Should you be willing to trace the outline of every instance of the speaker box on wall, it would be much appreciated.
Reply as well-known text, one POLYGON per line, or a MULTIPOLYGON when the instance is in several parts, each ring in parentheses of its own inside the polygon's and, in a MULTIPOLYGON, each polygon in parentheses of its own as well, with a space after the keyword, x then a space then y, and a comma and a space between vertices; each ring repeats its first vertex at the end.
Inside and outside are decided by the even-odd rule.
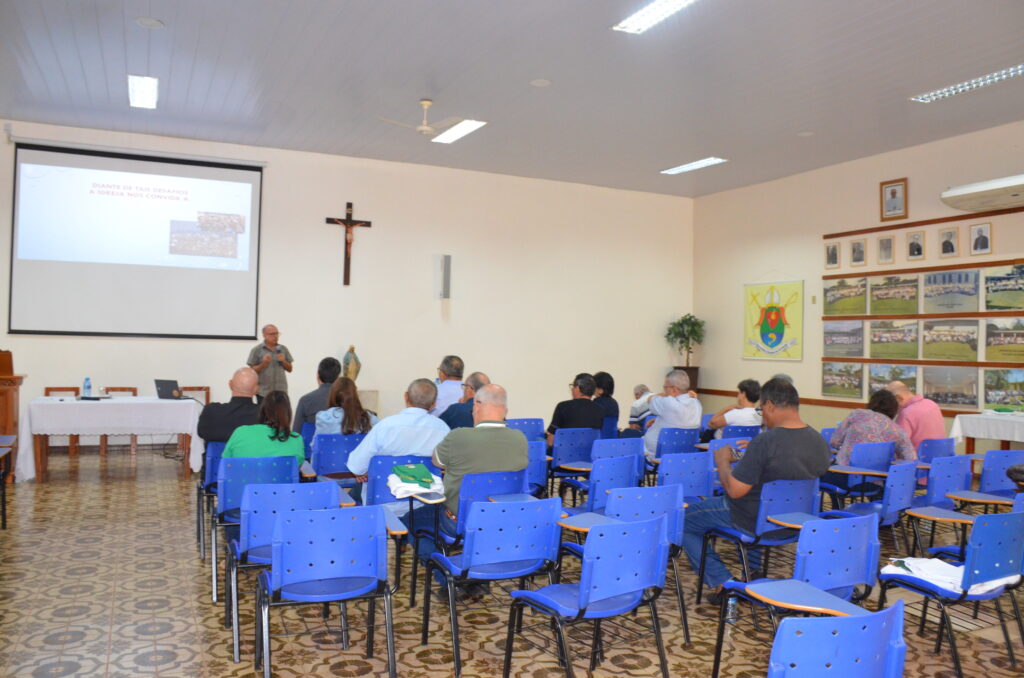
POLYGON ((451 255, 441 255, 440 260, 441 269, 440 286, 440 299, 451 299, 451 269, 452 259, 451 255))

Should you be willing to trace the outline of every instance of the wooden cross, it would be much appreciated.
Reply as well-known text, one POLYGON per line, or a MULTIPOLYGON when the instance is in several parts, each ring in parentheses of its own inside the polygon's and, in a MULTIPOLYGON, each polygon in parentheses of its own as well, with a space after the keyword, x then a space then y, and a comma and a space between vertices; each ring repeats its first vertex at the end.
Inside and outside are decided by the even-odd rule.
POLYGON ((346 205, 346 217, 343 219, 329 217, 325 219, 325 223, 339 225, 344 227, 346 232, 345 239, 343 285, 348 286, 350 283, 350 275, 351 253, 353 238, 353 228, 358 227, 371 227, 371 221, 357 221, 353 219, 353 203, 349 202, 346 205))

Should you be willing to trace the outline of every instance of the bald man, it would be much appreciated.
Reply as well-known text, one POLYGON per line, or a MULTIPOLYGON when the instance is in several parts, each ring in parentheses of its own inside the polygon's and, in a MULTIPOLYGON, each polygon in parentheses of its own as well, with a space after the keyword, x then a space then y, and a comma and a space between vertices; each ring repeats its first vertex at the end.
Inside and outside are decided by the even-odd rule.
POLYGON ((463 396, 460 401, 449 406, 439 417, 443 421, 452 429, 461 428, 470 428, 474 426, 473 412, 475 393, 483 387, 491 383, 489 377, 481 372, 474 372, 469 375, 463 385, 463 396))
POLYGON ((894 380, 885 387, 896 397, 900 407, 894 422, 906 432, 915 450, 919 448, 920 444, 923 440, 942 438, 946 437, 944 420, 939 406, 933 401, 919 394, 913 394, 904 382, 894 380))
POLYGON ((287 374, 293 370, 293 359, 288 348, 279 343, 280 332, 276 326, 271 323, 262 327, 263 342, 254 347, 250 352, 247 363, 259 376, 259 388, 257 394, 258 401, 273 391, 281 391, 287 393, 287 374))
POLYGON ((243 367, 236 370, 228 383, 232 398, 226 403, 210 403, 203 408, 198 421, 198 435, 207 442, 226 442, 238 426, 258 423, 259 405, 253 402, 253 397, 258 388, 258 375, 251 367, 243 367))

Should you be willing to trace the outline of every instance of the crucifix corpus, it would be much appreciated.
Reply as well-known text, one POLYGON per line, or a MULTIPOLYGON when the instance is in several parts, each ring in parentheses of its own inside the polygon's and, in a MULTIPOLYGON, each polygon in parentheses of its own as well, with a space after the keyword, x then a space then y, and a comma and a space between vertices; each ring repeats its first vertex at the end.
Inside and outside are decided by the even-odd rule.
POLYGON ((344 287, 350 285, 350 275, 351 253, 354 234, 353 229, 356 227, 371 227, 371 221, 358 221, 353 219, 353 203, 349 202, 346 205, 346 215, 344 219, 327 217, 325 223, 343 226, 345 230, 344 266, 343 283, 344 287))

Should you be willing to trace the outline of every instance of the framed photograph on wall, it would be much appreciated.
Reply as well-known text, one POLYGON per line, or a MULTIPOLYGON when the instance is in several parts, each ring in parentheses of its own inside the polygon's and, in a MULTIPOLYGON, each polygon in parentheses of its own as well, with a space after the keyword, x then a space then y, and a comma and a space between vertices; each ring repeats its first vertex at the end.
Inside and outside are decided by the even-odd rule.
POLYGON ((825 269, 834 269, 840 267, 841 257, 841 243, 835 242, 837 243, 825 243, 825 269))
POLYGON ((923 322, 922 333, 922 358, 928 360, 967 361, 974 362, 978 360, 978 320, 930 320, 923 322))
POLYGON ((906 259, 909 261, 919 260, 924 258, 925 237, 925 231, 915 231, 906 233, 906 259))
POLYGON ((946 229, 940 229, 939 234, 939 258, 945 258, 955 257, 959 255, 958 228, 955 227, 946 229))
POLYGON ((990 318, 986 320, 985 360, 993 362, 1017 362, 1024 365, 1024 318, 990 318))
POLYGON ((855 320, 853 321, 827 321, 823 323, 824 339, 824 346, 823 355, 829 357, 862 357, 864 352, 864 332, 863 321, 855 320))
POLYGON ((833 396, 849 398, 861 398, 863 394, 863 377, 864 367, 862 363, 856 363, 837 361, 822 362, 822 396, 833 396))
POLYGON ((923 313, 942 313, 977 312, 979 308, 979 283, 980 275, 977 269, 970 270, 951 270, 924 274, 924 296, 923 313))
POLYGON ((984 374, 984 381, 985 405, 990 408, 997 408, 1002 411, 1012 410, 1017 411, 1024 411, 1024 369, 985 369, 984 374))
POLYGON ((851 240, 850 247, 851 247, 850 262, 850 266, 864 266, 866 263, 866 239, 851 240))
POLYGON ((869 279, 870 299, 870 313, 877 315, 903 315, 916 314, 918 310, 918 275, 905 276, 892 275, 881 277, 874 277, 869 279))
POLYGON ((1024 310, 1024 264, 1016 264, 1009 266, 988 268, 984 270, 985 280, 985 310, 1024 310))
POLYGON ((884 388, 893 381, 901 381, 909 388, 912 393, 917 393, 917 366, 913 365, 883 364, 869 364, 869 395, 884 388))
POLYGON ((880 236, 877 240, 877 264, 890 264, 894 263, 894 247, 895 245, 893 236, 880 236))
POLYGON ((991 223, 984 223, 970 226, 969 231, 970 255, 990 254, 992 251, 991 240, 992 236, 991 229, 991 223))
POLYGON ((978 368, 971 367, 923 366, 922 370, 923 392, 925 397, 934 401, 940 405, 959 407, 978 407, 978 368))
POLYGON ((870 325, 870 341, 869 345, 870 357, 879 359, 910 360, 918 360, 918 320, 871 320, 870 325))
POLYGON ((862 315, 867 313, 867 278, 848 278, 823 281, 824 315, 862 315))
POLYGON ((908 178, 899 179, 880 182, 880 221, 886 221, 898 220, 908 218, 908 178))

